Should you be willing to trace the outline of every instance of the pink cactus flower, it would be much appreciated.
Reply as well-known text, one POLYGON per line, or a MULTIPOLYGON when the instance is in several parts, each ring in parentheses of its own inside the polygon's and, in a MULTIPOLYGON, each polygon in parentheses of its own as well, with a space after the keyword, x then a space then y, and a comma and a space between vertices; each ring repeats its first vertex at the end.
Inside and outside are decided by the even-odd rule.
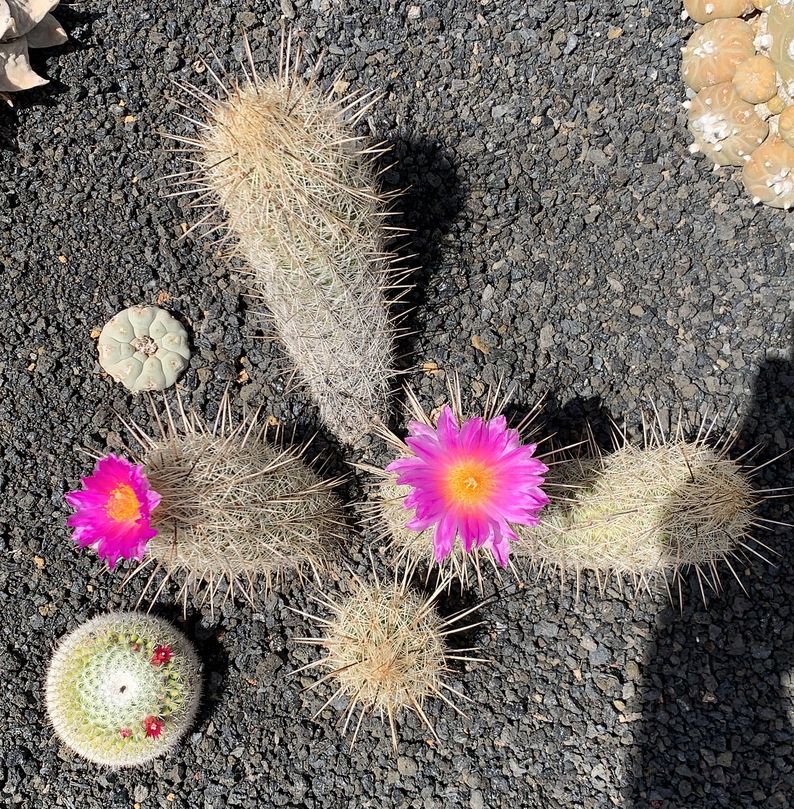
POLYGON ((76 512, 68 518, 67 525, 74 528, 73 539, 81 548, 92 546, 112 570, 120 559, 142 559, 148 542, 158 532, 150 526, 150 513, 160 503, 160 495, 150 489, 142 467, 110 454, 98 461, 92 475, 81 478, 82 489, 66 493, 65 500, 76 512))
POLYGON ((130 728, 124 727, 119 730, 119 734, 121 738, 130 738, 132 735, 132 729, 130 728))
POLYGON ((156 739, 160 736, 164 727, 164 721, 161 719, 152 715, 148 715, 143 721, 143 729, 144 727, 146 737, 156 739))
POLYGON ((505 416, 500 416, 487 420, 477 417, 459 423, 448 405, 441 410, 436 429, 417 421, 409 422, 410 435, 405 441, 413 455, 393 461, 386 470, 398 474, 397 483, 412 488, 404 502, 406 509, 415 509, 415 516, 406 524, 409 529, 421 532, 435 525, 434 546, 436 561, 441 562, 452 550, 455 540, 459 535, 467 553, 477 547, 484 547, 491 551, 500 566, 506 566, 509 558, 509 542, 518 539, 509 524, 538 525, 540 511, 550 500, 541 488, 548 468, 534 456, 536 445, 521 445, 518 431, 507 428, 505 416))
POLYGON ((171 648, 167 645, 159 645, 154 648, 150 663, 157 667, 167 664, 172 659, 173 655, 171 648))

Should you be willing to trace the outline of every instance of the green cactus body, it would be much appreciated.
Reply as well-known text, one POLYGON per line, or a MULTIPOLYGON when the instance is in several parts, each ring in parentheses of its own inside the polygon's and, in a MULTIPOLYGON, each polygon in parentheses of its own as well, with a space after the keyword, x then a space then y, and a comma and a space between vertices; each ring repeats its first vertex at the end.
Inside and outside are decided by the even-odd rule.
POLYGON ((199 169, 188 173, 203 195, 215 198, 237 254, 244 260, 253 295, 265 303, 277 335, 319 407, 322 420, 345 442, 355 443, 379 420, 385 421, 389 380, 395 368, 394 331, 384 290, 402 288, 396 280, 394 258, 384 247, 393 230, 384 226, 386 196, 377 190, 373 155, 379 151, 364 148, 349 127, 367 107, 349 99, 335 100, 299 78, 293 64, 282 65, 278 78, 256 79, 242 86, 233 85, 212 107, 209 119, 192 142, 198 149, 199 169))
POLYGON ((191 643, 168 622, 142 613, 130 612, 100 616, 84 624, 66 637, 54 655, 48 672, 46 690, 48 714, 58 737, 69 747, 88 760, 111 767, 128 767, 142 764, 167 752, 189 728, 196 714, 201 689, 200 664, 191 643))

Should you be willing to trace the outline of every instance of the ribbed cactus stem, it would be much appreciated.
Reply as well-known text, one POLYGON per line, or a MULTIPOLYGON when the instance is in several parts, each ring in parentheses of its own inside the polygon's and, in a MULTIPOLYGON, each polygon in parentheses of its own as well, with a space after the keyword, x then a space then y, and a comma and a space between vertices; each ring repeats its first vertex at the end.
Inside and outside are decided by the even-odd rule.
POLYGON ((519 531, 520 541, 515 544, 516 554, 540 566, 550 566, 565 571, 594 570, 597 574, 627 576, 646 583, 657 577, 677 586, 684 571, 694 568, 701 588, 716 590, 720 587, 719 564, 723 564, 733 573, 732 559, 751 547, 757 497, 745 469, 727 456, 727 447, 713 448, 701 440, 689 441, 677 437, 669 440, 653 438, 643 448, 626 443, 614 452, 561 463, 555 470, 560 491, 567 492, 549 511, 541 526, 519 531))
POLYGON ((389 381, 395 369, 394 326, 389 313, 386 291, 401 288, 394 262, 385 245, 395 232, 384 225, 388 196, 378 191, 373 158, 384 150, 365 148, 351 127, 369 106, 351 98, 335 99, 299 77, 289 42, 283 51, 278 77, 264 79, 256 76, 250 82, 225 88, 221 99, 209 102, 201 93, 202 104, 210 106, 209 118, 190 143, 197 148, 198 169, 186 171, 187 183, 195 182, 203 204, 214 199, 237 255, 243 259, 252 294, 265 304, 275 331, 319 407, 322 420, 345 442, 355 443, 377 422, 386 420, 389 381))
POLYGON ((337 481, 322 480, 305 462, 302 449, 281 448, 278 433, 270 441, 268 423, 259 424, 255 413, 235 423, 228 396, 224 396, 217 419, 210 426, 195 413, 187 414, 180 404, 181 418, 175 419, 169 407, 158 418, 161 434, 151 436, 138 426, 130 426, 143 450, 141 460, 150 486, 160 495, 160 503, 152 513, 152 525, 159 533, 149 541, 147 557, 142 565, 153 570, 141 598, 155 582, 157 570, 164 570, 166 578, 181 580, 180 596, 186 609, 188 595, 199 594, 199 604, 208 603, 211 611, 234 594, 253 600, 257 579, 269 590, 290 570, 301 577, 306 571, 319 580, 335 541, 344 535, 344 522, 333 489, 337 481))

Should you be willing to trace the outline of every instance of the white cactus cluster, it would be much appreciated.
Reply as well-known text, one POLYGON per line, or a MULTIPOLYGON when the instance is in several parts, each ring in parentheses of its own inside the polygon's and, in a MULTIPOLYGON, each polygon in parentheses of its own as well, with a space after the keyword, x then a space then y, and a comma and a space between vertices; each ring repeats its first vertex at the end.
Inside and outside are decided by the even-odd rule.
POLYGON ((794 205, 794 0, 685 0, 684 16, 703 24, 692 35, 683 50, 682 71, 689 98, 684 105, 688 112, 688 128, 694 139, 690 149, 692 153, 701 152, 715 163, 715 168, 729 165, 742 167, 742 181, 754 202, 788 210, 794 205))

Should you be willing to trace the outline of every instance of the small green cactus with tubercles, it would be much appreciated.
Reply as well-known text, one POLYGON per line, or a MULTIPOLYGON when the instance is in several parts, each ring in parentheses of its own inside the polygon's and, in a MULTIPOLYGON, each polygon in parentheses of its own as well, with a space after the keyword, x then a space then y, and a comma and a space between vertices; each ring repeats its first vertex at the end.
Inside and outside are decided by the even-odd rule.
POLYGON ((167 621, 143 613, 122 612, 100 616, 85 623, 65 638, 53 656, 47 676, 46 699, 49 718, 57 735, 63 743, 89 761, 113 768, 132 767, 143 764, 169 751, 192 724, 198 707, 201 683, 199 659, 187 638, 167 621))

